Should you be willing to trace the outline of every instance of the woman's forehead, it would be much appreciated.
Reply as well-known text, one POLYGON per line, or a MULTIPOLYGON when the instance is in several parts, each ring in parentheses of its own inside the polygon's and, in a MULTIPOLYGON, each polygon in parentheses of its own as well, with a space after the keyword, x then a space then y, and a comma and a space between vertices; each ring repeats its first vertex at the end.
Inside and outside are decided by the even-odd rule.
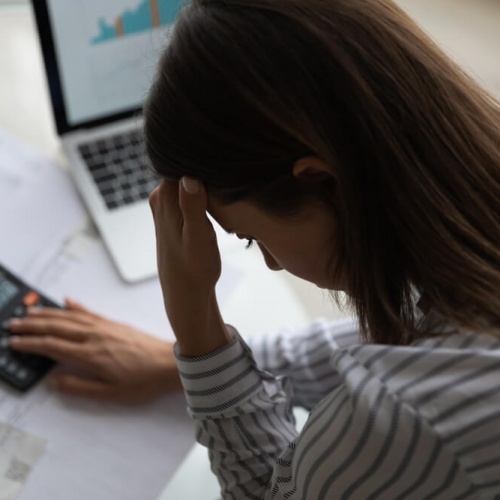
POLYGON ((217 198, 209 194, 208 197, 207 210, 211 217, 229 234, 245 231, 246 228, 254 226, 262 222, 262 218, 263 214, 253 205, 247 201, 239 201, 228 204, 220 202, 217 198))

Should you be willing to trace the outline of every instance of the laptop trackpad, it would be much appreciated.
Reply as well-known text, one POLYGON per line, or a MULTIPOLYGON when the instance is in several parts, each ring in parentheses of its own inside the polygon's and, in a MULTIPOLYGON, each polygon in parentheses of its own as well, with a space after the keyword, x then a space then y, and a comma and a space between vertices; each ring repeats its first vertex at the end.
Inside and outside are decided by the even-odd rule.
POLYGON ((105 244, 109 251, 121 277, 128 282, 134 282, 144 279, 153 277, 157 275, 156 253, 156 245, 154 223, 148 201, 138 203, 124 207, 117 211, 111 211, 101 216, 97 222, 105 244))

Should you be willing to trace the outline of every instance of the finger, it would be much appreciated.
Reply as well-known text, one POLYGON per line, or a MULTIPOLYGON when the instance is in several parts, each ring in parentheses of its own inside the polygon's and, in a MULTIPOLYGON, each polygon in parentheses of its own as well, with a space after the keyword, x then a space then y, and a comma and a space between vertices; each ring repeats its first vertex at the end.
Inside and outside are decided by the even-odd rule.
POLYGON ((179 185, 179 204, 182 212, 184 224, 199 225, 203 220, 203 216, 207 216, 205 214, 207 206, 207 198, 205 189, 202 183, 195 179, 188 177, 183 177, 179 185))
POLYGON ((179 186, 179 203, 182 213, 184 225, 184 230, 187 236, 192 237, 199 236, 202 238, 215 238, 215 232, 211 223, 208 218, 206 213, 208 200, 206 190, 203 184, 197 180, 183 176, 179 186))
POLYGON ((15 318, 10 320, 8 325, 11 332, 18 334, 23 334, 37 336, 44 336, 57 337, 75 342, 82 342, 88 338, 88 333, 86 329, 86 325, 82 325, 80 322, 76 322, 69 318, 64 317, 60 318, 55 317, 51 318, 36 316, 37 317, 30 316, 22 318, 15 318))
POLYGON ((111 400, 113 395, 113 388, 106 383, 95 380, 88 379, 69 374, 53 374, 47 381, 49 386, 65 394, 79 396, 87 397, 98 401, 111 400))
POLYGON ((65 305, 68 310, 74 312, 80 312, 95 319, 104 320, 105 318, 97 313, 90 310, 81 304, 82 303, 77 302, 70 298, 65 298, 65 305))
POLYGON ((178 183, 170 181, 164 180, 151 192, 149 199, 149 203, 155 219, 160 215, 165 216, 164 212, 171 213, 178 212, 178 183))
POLYGON ((182 214, 179 206, 178 195, 178 183, 174 183, 169 181, 163 181, 154 191, 150 197, 150 205, 152 210, 154 222, 157 245, 158 246, 168 234, 180 234, 182 227, 182 214))
POLYGON ((43 318, 47 321, 61 320, 68 321, 85 326, 91 325, 98 317, 96 314, 80 309, 67 309, 44 307, 31 307, 27 309, 27 318, 35 318, 39 319, 43 318))
POLYGON ((78 368, 87 368, 90 364, 87 350, 83 344, 76 344, 67 340, 50 337, 28 337, 10 336, 10 346, 14 351, 31 353, 51 358, 61 363, 71 364, 78 368))

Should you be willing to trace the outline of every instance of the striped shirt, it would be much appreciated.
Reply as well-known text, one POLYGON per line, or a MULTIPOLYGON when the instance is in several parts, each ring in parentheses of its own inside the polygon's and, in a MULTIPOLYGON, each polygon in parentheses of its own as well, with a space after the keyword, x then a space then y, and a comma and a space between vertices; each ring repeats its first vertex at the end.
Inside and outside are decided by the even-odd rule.
POLYGON ((249 346, 238 336, 232 343, 215 352, 199 358, 177 358, 190 413, 197 423, 197 441, 208 448, 212 471, 218 476, 223 499, 289 499, 293 500, 354 499, 500 499, 500 341, 493 336, 461 331, 441 322, 433 325, 435 335, 423 338, 403 347, 361 343, 356 322, 349 320, 338 322, 317 321, 308 328, 249 339, 249 346), (308 420, 300 433, 296 430, 292 409, 293 404, 311 409, 308 420))

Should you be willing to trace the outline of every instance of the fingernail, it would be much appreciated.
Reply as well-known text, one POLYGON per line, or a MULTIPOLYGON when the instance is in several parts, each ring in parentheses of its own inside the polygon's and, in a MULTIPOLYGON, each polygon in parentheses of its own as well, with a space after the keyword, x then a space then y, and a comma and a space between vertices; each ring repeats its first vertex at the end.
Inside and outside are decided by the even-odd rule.
POLYGON ((22 338, 23 337, 17 336, 10 336, 9 338, 9 342, 11 345, 15 345, 20 343, 22 338))
POLYGON ((41 310, 41 308, 36 306, 32 306, 27 308, 27 312, 29 315, 38 314, 41 310))
POLYGON ((184 176, 181 180, 182 185, 185 191, 191 194, 196 194, 199 190, 199 181, 196 180, 191 178, 185 177, 184 176))

